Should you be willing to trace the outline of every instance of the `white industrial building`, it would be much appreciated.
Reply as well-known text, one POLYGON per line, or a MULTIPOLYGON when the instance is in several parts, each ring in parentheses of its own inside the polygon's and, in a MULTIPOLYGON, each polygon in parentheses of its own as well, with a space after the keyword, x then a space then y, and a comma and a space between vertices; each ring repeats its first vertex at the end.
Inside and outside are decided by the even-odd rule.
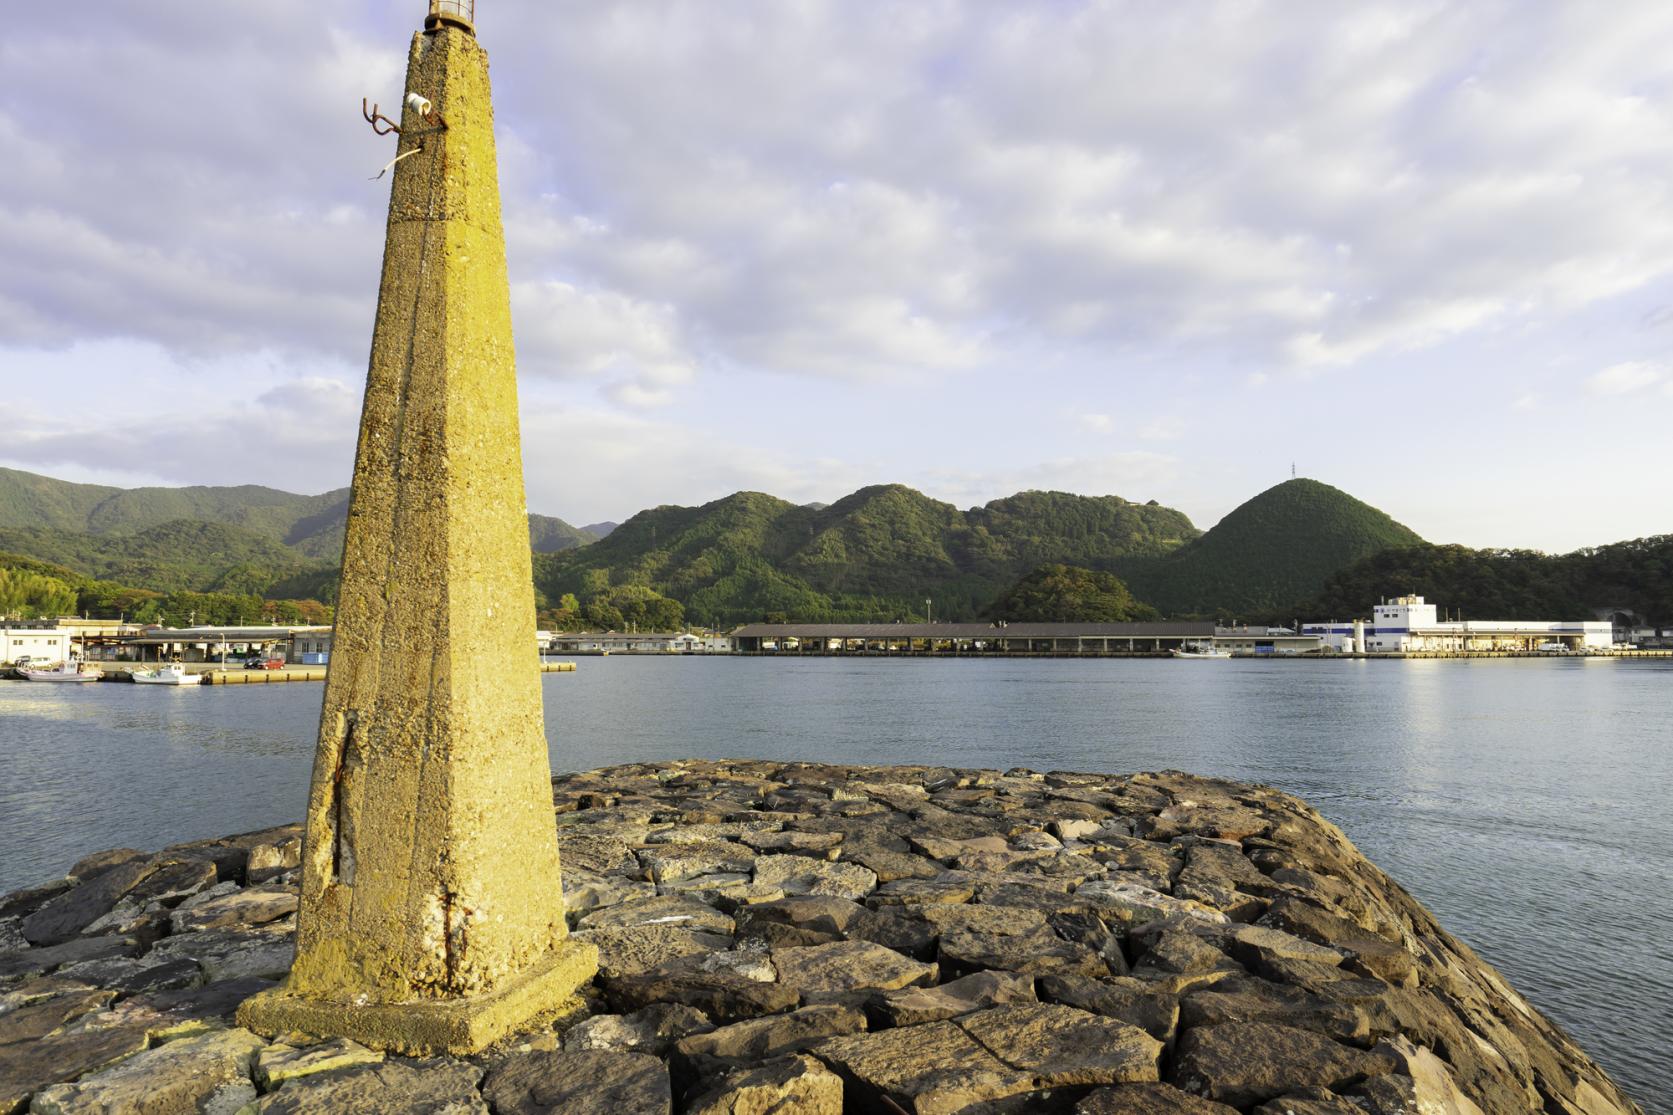
POLYGON ((1346 623, 1305 623, 1302 634, 1318 635, 1326 646, 1340 653, 1402 653, 1444 651, 1578 651, 1611 649, 1615 642, 1613 625, 1606 621, 1440 620, 1435 604, 1426 603, 1423 597, 1410 595, 1392 598, 1374 606, 1372 621, 1356 620, 1346 623))
POLYGON ((547 646, 548 652, 554 654, 683 654, 728 653, 732 650, 732 638, 718 634, 697 634, 690 632, 613 632, 560 633, 552 637, 547 646))
POLYGON ((73 632, 54 625, 45 627, 20 625, 14 626, 0 620, 0 664, 12 664, 23 658, 54 663, 64 661, 73 646, 73 632))

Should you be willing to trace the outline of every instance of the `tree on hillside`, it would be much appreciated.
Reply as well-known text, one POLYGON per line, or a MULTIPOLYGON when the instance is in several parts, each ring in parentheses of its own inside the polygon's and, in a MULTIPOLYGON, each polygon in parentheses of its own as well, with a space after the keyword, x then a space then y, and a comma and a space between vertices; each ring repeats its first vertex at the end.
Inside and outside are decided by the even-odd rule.
POLYGON ((559 631, 577 631, 586 625, 582 605, 573 593, 563 593, 556 607, 543 607, 537 613, 537 625, 543 628, 559 631))
POLYGON ((1304 613, 1321 618, 1364 615, 1377 600, 1393 594, 1417 593, 1446 610, 1470 618, 1515 620, 1584 619, 1595 609, 1628 609, 1653 625, 1673 621, 1673 536, 1654 536, 1556 555, 1524 550, 1472 549, 1455 545, 1423 545, 1384 551, 1334 573, 1304 613))
POLYGON ((1129 622, 1157 619, 1157 610, 1135 599, 1125 584, 1112 573, 1059 564, 1041 567, 1026 575, 989 607, 987 615, 992 619, 1021 622, 1129 622))
POLYGON ((581 612, 588 625, 597 629, 616 630, 631 628, 642 631, 670 631, 684 628, 684 607, 680 602, 663 596, 647 586, 630 584, 616 586, 586 603, 581 612))
POLYGON ((0 567, 0 616, 27 619, 53 617, 73 613, 77 598, 75 589, 60 579, 30 571, 0 567))

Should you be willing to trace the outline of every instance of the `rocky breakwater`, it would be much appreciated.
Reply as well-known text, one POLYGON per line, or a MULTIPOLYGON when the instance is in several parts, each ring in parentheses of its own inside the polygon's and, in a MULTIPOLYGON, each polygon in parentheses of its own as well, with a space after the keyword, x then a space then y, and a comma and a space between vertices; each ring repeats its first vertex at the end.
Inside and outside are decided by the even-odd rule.
POLYGON ((473 1058, 414 1060, 297 1034, 269 1043, 233 1023, 235 1004, 287 970, 296 898, 297 830, 283 829, 145 853, 121 849, 78 863, 67 878, 0 898, 0 1112, 686 1112, 698 1115, 836 1115, 840 1112, 1344 1115, 1609 1115, 1639 1111, 1577 1047, 1307 805, 1269 789, 1172 773, 1131 776, 737 762, 622 766, 553 780, 565 893, 575 932, 600 947, 601 972, 565 1015, 473 1058))

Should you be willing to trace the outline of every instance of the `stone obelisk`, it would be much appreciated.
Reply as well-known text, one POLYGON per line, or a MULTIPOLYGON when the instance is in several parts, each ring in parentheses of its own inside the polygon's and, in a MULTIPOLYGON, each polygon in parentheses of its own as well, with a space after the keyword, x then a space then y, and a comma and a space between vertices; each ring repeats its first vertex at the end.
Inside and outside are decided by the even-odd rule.
POLYGON ((431 104, 405 98, 389 211, 381 285, 347 526, 333 649, 308 808, 295 959, 287 982, 242 1004, 240 1023, 266 1035, 295 1030, 416 1054, 472 1052, 560 1007, 596 969, 595 947, 567 939, 537 658, 513 348, 487 58, 468 21, 432 18, 411 45, 406 90, 431 104))

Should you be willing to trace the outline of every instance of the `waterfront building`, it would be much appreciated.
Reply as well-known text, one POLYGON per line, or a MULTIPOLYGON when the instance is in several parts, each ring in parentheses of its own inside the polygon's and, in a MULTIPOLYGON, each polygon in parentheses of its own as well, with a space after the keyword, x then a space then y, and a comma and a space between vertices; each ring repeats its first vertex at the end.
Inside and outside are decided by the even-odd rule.
POLYGON ((54 624, 43 626, 0 620, 0 665, 8 665, 26 657, 51 662, 60 662, 64 660, 72 644, 73 632, 54 624))
POLYGON ((776 655, 826 655, 859 654, 1096 656, 1163 653, 1189 644, 1215 641, 1216 625, 1205 622, 1114 623, 748 624, 733 631, 732 637, 736 653, 776 655))
POLYGON ((702 635, 689 632, 569 632, 556 634, 546 644, 549 653, 560 654, 683 654, 728 653, 732 648, 732 637, 723 635, 702 635))
POLYGON ((128 645, 129 640, 145 629, 141 624, 119 620, 95 619, 73 616, 64 616, 58 618, 57 627, 70 633, 79 658, 91 662, 118 662, 132 659, 133 653, 128 645))
POLYGON ((1217 627, 1213 641, 1215 648, 1227 650, 1238 655, 1267 656, 1271 655, 1286 656, 1321 652, 1324 644, 1321 636, 1289 628, 1245 625, 1217 627))
POLYGON ((289 645, 288 661, 303 665, 325 665, 329 663, 334 630, 329 626, 300 629, 292 634, 289 645))
POLYGON ((1317 636, 1332 650, 1345 653, 1498 652, 1563 649, 1569 651, 1608 650, 1615 644, 1614 625, 1601 621, 1441 620, 1437 605, 1426 602, 1422 596, 1409 595, 1390 598, 1373 607, 1373 619, 1303 624, 1302 633, 1317 636))
POLYGON ((311 641, 322 641, 328 655, 332 628, 322 626, 282 625, 232 625, 179 628, 147 627, 132 635, 123 637, 110 660, 133 661, 179 661, 191 663, 231 662, 253 655, 297 661, 295 646, 310 645, 311 641))

